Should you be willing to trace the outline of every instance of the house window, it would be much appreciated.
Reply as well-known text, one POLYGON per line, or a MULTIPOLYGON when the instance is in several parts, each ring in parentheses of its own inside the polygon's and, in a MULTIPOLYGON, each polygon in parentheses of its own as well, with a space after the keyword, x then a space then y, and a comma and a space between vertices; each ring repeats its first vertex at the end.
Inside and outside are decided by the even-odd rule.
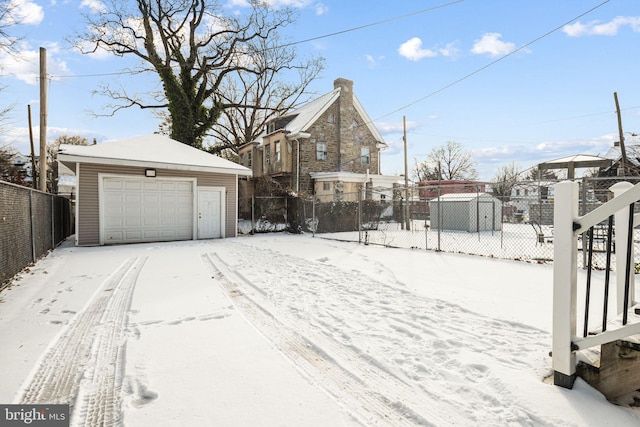
POLYGON ((369 149, 368 147, 362 147, 361 150, 361 163, 364 164, 370 164, 369 149))
POLYGON ((268 165, 270 164, 271 156, 270 145, 268 144, 266 145, 265 146, 265 164, 268 165))
POLYGON ((275 155, 275 162, 277 163, 281 161, 281 155, 280 148, 281 146, 280 141, 276 141, 274 145, 275 155))
POLYGON ((247 167, 252 167, 252 154, 253 153, 249 152, 247 154, 247 167))
POLYGON ((327 160, 327 144, 324 142, 318 142, 316 145, 316 159, 319 160, 327 160))
POLYGON ((329 182, 323 182, 323 191, 330 191, 331 189, 331 183, 329 182))
POLYGON ((276 129, 275 128, 276 126, 275 121, 272 121, 268 123, 267 128, 267 133, 269 134, 275 132, 276 129))
POLYGON ((327 121, 329 123, 334 123, 335 121, 335 116, 332 114, 328 116, 327 121))

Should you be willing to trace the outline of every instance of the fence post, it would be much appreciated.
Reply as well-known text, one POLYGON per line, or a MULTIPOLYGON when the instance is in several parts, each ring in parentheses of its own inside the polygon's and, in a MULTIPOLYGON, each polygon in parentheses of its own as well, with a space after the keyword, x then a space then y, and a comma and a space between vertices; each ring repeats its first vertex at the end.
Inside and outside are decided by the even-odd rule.
POLYGON ((51 215, 50 219, 51 223, 51 248, 49 249, 54 249, 56 245, 55 238, 55 206, 54 197, 55 197, 52 193, 49 198, 50 200, 51 215))
POLYGON ((554 250, 553 273, 553 325, 552 350, 554 377, 554 384, 566 388, 572 388, 576 377, 576 357, 572 350, 572 339, 576 331, 577 262, 577 239, 573 230, 574 221, 578 218, 578 183, 565 181, 554 185, 554 250))
POLYGON ((34 227, 34 223, 33 200, 33 191, 29 190, 29 214, 30 226, 31 236, 32 262, 36 262, 36 240, 34 227))
POLYGON ((251 199, 251 223, 252 227, 251 228, 251 232, 252 234, 256 232, 255 225, 255 196, 252 196, 251 199))
POLYGON ((312 196, 312 236, 315 237, 317 227, 316 222, 316 195, 312 196))
POLYGON ((359 239, 358 243, 361 244, 362 242, 362 189, 360 186, 358 189, 358 225, 359 239))
MULTIPOLYGON (((616 264, 617 314, 622 314, 627 308, 624 303, 626 272, 623 270, 627 260, 627 242, 629 229, 625 226, 629 223, 629 209, 622 209, 614 214, 615 230, 615 248, 616 264)), ((634 186, 631 183, 624 181, 615 184, 609 188, 614 197, 618 197, 634 186)), ((632 262, 628 266, 630 270, 630 281, 629 294, 632 298, 635 295, 634 266, 633 244, 630 251, 632 251, 631 258, 632 262)), ((630 304, 633 305, 633 300, 630 304)))
POLYGON ((439 179, 438 185, 437 200, 437 251, 441 251, 441 230, 442 226, 441 215, 442 212, 441 207, 441 192, 440 177, 439 179))

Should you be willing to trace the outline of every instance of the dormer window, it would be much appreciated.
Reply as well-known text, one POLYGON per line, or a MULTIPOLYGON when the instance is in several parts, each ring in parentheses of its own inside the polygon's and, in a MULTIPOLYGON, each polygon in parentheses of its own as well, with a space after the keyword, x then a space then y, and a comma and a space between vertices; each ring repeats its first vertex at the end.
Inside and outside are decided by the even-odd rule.
POLYGON ((275 132, 276 128, 276 122, 274 121, 272 121, 267 124, 267 133, 270 134, 274 132, 275 132))

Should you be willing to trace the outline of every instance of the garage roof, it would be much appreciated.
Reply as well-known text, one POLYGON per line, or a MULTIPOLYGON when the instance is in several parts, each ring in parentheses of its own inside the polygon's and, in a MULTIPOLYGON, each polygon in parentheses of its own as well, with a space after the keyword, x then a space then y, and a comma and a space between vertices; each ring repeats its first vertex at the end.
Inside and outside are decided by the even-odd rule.
POLYGON ((163 169, 182 170, 251 176, 251 170, 243 166, 217 156, 179 142, 168 137, 154 134, 87 146, 62 144, 59 149, 58 160, 75 171, 74 163, 85 163, 128 166, 150 167, 163 169))

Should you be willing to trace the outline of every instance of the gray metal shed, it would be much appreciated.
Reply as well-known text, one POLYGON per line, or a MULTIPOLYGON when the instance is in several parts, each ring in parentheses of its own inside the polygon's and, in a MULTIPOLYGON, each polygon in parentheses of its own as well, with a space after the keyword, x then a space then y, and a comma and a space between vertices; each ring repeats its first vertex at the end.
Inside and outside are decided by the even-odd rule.
POLYGON ((502 204, 498 199, 486 193, 451 193, 429 200, 430 220, 431 229, 458 230, 471 232, 501 230, 502 224, 501 218, 502 204))

